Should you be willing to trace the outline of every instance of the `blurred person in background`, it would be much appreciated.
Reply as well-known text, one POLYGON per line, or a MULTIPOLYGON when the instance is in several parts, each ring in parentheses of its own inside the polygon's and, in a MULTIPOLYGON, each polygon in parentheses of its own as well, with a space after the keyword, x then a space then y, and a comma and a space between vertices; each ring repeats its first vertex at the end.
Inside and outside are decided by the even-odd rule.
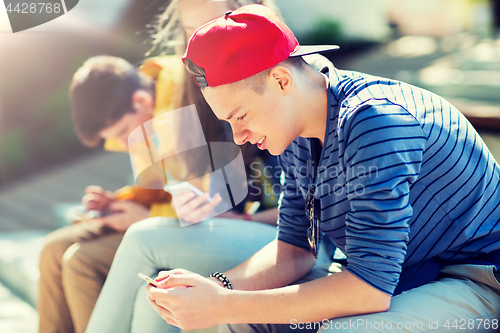
MULTIPOLYGON (((115 252, 126 230, 131 224, 152 216, 176 216, 169 203, 171 198, 169 194, 162 190, 148 190, 132 184, 113 193, 98 186, 88 186, 81 201, 89 213, 84 213, 73 224, 53 232, 46 237, 40 260, 40 275, 38 304, 40 332, 84 332, 93 307, 104 282, 115 252)), ((177 61, 167 59, 145 63, 140 72, 124 59, 106 56, 90 58, 74 75, 71 87, 72 114, 76 131, 81 141, 87 146, 95 146, 105 138, 104 149, 112 151, 127 151, 128 135, 135 128, 159 113, 172 108, 174 96, 171 88, 156 92, 155 87, 174 87, 180 74, 172 72, 175 67, 167 63, 177 61)))

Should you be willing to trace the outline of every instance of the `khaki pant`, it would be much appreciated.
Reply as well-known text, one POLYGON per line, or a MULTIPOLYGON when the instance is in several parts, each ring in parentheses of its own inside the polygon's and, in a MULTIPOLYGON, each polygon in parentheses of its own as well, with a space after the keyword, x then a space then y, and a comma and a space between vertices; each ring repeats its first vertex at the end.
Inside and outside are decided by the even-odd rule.
POLYGON ((85 223, 78 223, 52 232, 46 238, 44 247, 41 254, 40 263, 39 297, 37 306, 40 318, 39 327, 39 333, 84 333, 96 301, 106 278, 116 251, 123 237, 123 233, 119 233, 107 227, 100 227, 85 223))
MULTIPOLYGON (((497 279, 498 272, 493 265, 471 265, 470 264, 444 266, 437 280, 404 292, 392 298, 390 309, 386 312, 339 318, 331 320, 326 319, 317 323, 308 323, 300 322, 291 318, 289 324, 232 324, 219 326, 219 333, 288 333, 292 332, 309 333, 341 332, 346 333, 419 333, 427 332, 438 333, 460 333, 464 332, 483 333, 495 333, 500 327, 500 283, 497 279)), ((346 268, 337 264, 314 267, 299 283, 305 282, 339 272, 346 268)))

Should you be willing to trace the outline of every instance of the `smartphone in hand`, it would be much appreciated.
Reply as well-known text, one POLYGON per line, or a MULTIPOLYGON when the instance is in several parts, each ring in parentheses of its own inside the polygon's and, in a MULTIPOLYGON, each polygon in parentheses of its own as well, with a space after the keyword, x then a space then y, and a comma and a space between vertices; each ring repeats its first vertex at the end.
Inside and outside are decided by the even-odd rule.
MULTIPOLYGON (((196 196, 200 196, 204 194, 204 192, 203 192, 188 182, 179 182, 181 183, 170 184, 170 186, 176 185, 175 186, 176 188, 176 192, 181 193, 190 191, 196 194, 196 196)), ((169 184, 168 184, 164 186, 164 190, 172 194, 172 193, 169 187, 169 184)), ((207 201, 212 201, 212 197, 208 197, 207 201)))
POLYGON ((158 287, 157 282, 155 280, 148 276, 141 273, 138 273, 138 277, 142 279, 152 285, 156 287, 158 287))
MULTIPOLYGON (((152 285, 158 288, 158 284, 155 280, 148 276, 141 273, 138 273, 138 277, 142 279, 152 285)), ((167 288, 163 288, 161 289, 170 290, 175 290, 184 289, 188 287, 186 286, 175 286, 173 287, 167 288)))

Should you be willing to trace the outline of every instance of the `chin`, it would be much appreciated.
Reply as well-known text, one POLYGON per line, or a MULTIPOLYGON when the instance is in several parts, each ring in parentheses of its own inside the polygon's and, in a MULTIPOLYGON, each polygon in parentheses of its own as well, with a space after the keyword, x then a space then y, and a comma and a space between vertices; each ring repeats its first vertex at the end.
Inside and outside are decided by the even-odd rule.
POLYGON ((280 155, 284 152, 286 148, 284 149, 269 148, 267 149, 270 154, 275 156, 279 156, 280 155))

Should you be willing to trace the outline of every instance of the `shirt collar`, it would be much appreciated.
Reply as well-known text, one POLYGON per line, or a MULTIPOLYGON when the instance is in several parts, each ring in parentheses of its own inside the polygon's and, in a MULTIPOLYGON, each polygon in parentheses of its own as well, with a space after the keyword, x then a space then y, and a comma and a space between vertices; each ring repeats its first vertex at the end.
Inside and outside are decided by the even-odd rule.
POLYGON ((326 76, 328 87, 328 102, 331 107, 338 107, 339 103, 338 85, 340 80, 339 78, 339 74, 336 68, 332 66, 325 66, 319 71, 326 76))

